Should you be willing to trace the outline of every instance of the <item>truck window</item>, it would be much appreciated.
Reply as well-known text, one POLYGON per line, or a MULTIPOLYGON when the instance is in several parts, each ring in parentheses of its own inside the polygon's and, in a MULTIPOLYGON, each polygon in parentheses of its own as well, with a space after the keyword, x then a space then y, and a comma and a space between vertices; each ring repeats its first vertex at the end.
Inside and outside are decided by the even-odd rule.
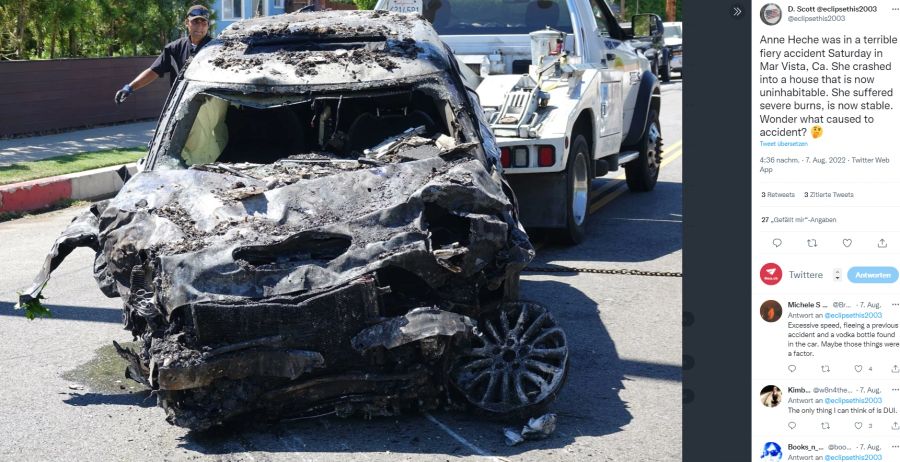
POLYGON ((664 25, 664 35, 663 33, 664 38, 682 38, 681 25, 664 25))
POLYGON ((525 34, 548 27, 568 33, 572 33, 571 17, 565 0, 424 0, 423 16, 431 22, 439 34, 446 35, 525 34))
POLYGON ((603 0, 590 0, 593 15, 597 25, 597 31, 598 35, 603 36, 610 36, 610 29, 607 23, 607 21, 601 9, 598 4, 598 2, 603 0))

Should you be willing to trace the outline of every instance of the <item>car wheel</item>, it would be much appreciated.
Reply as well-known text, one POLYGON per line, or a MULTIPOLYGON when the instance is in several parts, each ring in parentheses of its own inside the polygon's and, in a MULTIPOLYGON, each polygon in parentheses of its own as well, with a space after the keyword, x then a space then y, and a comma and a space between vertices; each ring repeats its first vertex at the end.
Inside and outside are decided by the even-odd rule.
POLYGON ((657 111, 652 109, 649 115, 646 129, 639 146, 639 156, 625 165, 626 181, 630 190, 638 192, 645 192, 653 190, 657 182, 662 159, 661 154, 662 140, 657 111))
POLYGON ((555 399, 565 380, 568 369, 568 351, 565 333, 557 324, 545 307, 535 303, 518 301, 505 304, 481 317, 473 341, 467 346, 454 348, 448 371, 449 382, 474 408, 496 417, 524 417, 538 415, 555 399))
POLYGON ((562 230, 560 240, 565 243, 574 245, 582 242, 586 235, 586 223, 589 212, 590 188, 592 175, 589 166, 590 153, 588 144, 583 135, 577 135, 574 139, 570 152, 566 172, 566 207, 567 215, 566 228, 562 230))
POLYGON ((671 79, 671 73, 670 66, 663 66, 660 68, 660 72, 661 80, 664 82, 669 82, 671 79))

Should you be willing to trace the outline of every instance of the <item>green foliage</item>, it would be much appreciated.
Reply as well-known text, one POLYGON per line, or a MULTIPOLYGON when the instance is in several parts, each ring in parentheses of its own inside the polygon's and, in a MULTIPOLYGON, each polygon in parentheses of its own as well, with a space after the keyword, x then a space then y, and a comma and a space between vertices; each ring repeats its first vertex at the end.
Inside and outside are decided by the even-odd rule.
POLYGON ((157 54, 165 44, 184 33, 184 21, 187 8, 196 3, 210 5, 212 1, 182 0, 146 0, 138 2, 125 2, 110 0, 0 0, 0 59, 41 59, 48 58, 150 55, 157 54))
MULTIPOLYGON (((624 0, 624 2, 620 0, 608 0, 609 5, 617 10, 624 3, 624 12, 619 14, 621 22, 630 22, 633 15, 639 13, 653 13, 659 15, 663 21, 667 21, 666 12, 666 0, 624 0)), ((675 11, 676 17, 675 21, 682 21, 682 0, 675 0, 675 11)))
POLYGON ((376 4, 377 4, 377 0, 353 0, 354 4, 356 5, 358 10, 373 10, 376 4))
POLYGON ((17 304, 16 309, 24 309, 26 318, 33 321, 36 317, 52 317, 50 310, 39 301, 45 297, 40 293, 36 298, 29 301, 24 304, 17 304))
POLYGON ((80 172, 105 167, 135 162, 146 154, 146 149, 141 147, 114 149, 58 156, 40 160, 30 161, 0 167, 0 185, 20 182, 53 176, 80 172))

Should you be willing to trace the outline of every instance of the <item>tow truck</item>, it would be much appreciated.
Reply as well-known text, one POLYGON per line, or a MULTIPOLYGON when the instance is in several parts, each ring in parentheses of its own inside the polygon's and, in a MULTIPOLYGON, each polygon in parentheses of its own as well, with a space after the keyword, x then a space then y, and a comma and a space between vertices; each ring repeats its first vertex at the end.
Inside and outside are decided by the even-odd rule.
MULTIPOLYGON (((375 9, 420 14, 429 20, 456 56, 466 83, 476 92, 501 152, 500 161, 507 179, 516 194, 521 221, 529 228, 557 228, 561 240, 575 245, 585 239, 592 179, 624 168, 629 189, 643 193, 655 189, 661 162, 660 85, 646 57, 627 42, 638 38, 621 27, 605 0, 379 0, 375 9)), ((657 14, 642 14, 631 17, 634 31, 649 31, 650 39, 660 38, 664 28, 657 14)))

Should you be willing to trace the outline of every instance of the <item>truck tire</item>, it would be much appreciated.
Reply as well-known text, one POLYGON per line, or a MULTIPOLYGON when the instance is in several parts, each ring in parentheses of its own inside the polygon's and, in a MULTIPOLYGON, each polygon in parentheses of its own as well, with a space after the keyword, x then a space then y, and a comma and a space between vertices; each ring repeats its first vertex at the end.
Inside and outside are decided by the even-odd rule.
POLYGON ((626 181, 630 190, 637 192, 647 192, 653 190, 657 182, 661 161, 661 131, 659 126, 658 115, 656 109, 651 109, 648 117, 646 129, 639 145, 639 157, 625 164, 626 181))
POLYGON ((588 143, 583 135, 577 135, 574 139, 571 149, 566 170, 566 196, 567 224, 560 239, 565 243, 574 245, 582 242, 585 237, 585 226, 588 215, 591 179, 591 173, 588 160, 590 155, 588 143))
POLYGON ((671 66, 667 65, 665 66, 661 66, 660 69, 660 76, 662 81, 665 82, 669 82, 671 79, 671 72, 670 67, 671 66))

